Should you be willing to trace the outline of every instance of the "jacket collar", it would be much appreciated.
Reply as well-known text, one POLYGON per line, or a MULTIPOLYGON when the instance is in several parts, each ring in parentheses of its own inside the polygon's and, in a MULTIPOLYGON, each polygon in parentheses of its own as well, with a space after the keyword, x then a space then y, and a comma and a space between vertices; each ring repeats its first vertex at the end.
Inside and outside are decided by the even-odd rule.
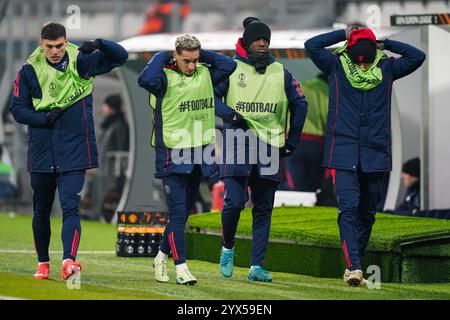
POLYGON ((65 72, 65 71, 67 68, 69 60, 69 56, 67 51, 66 50, 65 54, 61 60, 57 63, 53 64, 46 58, 47 63, 51 66, 59 71, 65 72))

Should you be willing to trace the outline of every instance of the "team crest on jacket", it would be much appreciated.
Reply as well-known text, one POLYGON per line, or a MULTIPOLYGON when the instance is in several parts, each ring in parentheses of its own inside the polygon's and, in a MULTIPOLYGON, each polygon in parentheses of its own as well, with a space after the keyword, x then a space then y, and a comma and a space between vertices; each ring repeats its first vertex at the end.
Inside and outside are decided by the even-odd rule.
POLYGON ((67 60, 66 60, 62 62, 62 66, 61 67, 64 72, 67 68, 68 64, 67 60))
POLYGON ((245 88, 246 86, 245 82, 246 78, 246 77, 244 73, 240 73, 238 76, 239 80, 238 85, 237 83, 238 87, 240 87, 245 88))

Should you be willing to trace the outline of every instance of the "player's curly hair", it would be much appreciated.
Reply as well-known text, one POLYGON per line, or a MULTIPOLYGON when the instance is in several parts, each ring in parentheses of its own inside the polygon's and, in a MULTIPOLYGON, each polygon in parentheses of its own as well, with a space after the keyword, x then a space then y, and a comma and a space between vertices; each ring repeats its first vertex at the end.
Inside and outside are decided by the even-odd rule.
POLYGON ((200 49, 201 47, 200 41, 194 36, 193 35, 185 34, 185 35, 178 37, 175 42, 175 48, 178 54, 181 54, 182 50, 192 51, 200 49))

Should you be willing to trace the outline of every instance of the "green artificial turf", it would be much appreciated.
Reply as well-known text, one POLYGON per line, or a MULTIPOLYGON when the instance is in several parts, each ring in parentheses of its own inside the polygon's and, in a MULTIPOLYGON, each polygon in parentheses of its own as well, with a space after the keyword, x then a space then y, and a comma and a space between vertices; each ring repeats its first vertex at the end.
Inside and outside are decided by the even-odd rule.
POLYGON ((157 283, 153 278, 150 258, 117 258, 114 252, 116 235, 115 226, 94 222, 82 222, 83 229, 78 259, 84 266, 81 276, 81 290, 69 290, 64 282, 59 279, 60 263, 62 257, 60 236, 61 218, 52 218, 51 262, 52 260, 51 280, 35 280, 32 276, 36 267, 36 256, 34 251, 31 227, 31 215, 11 217, 5 214, 0 214, 0 297, 11 297, 31 299, 214 299, 218 300, 239 299, 391 299, 450 299, 450 284, 388 284, 382 283, 381 290, 370 290, 366 288, 352 288, 344 286, 341 278, 328 279, 288 273, 272 272, 274 283, 254 283, 246 280, 248 268, 236 268, 232 279, 225 279, 218 273, 218 264, 201 261, 189 260, 188 264, 192 273, 199 279, 199 283, 192 287, 175 285, 175 267, 170 263, 169 267, 170 283, 166 284, 157 283))
MULTIPOLYGON (((422 283, 450 282, 450 221, 437 219, 406 217, 378 213, 376 217, 376 221, 369 244, 362 262, 363 271, 372 264, 381 268, 381 278, 383 282, 399 282, 422 283)), ((340 245, 339 232, 337 224, 337 208, 317 208, 281 207, 274 209, 272 219, 270 241, 263 265, 270 270, 303 274, 319 277, 339 277, 345 268, 346 264, 340 245)), ((187 236, 188 258, 217 262, 220 251, 220 238, 221 222, 219 213, 209 213, 191 216, 189 219, 190 231, 187 236)), ((243 267, 249 265, 251 253, 251 235, 252 217, 250 209, 246 209, 241 214, 237 232, 235 265, 243 267)))
MULTIPOLYGON (((339 234, 337 222, 337 209, 324 207, 280 207, 273 210, 270 239, 278 239, 291 240, 303 244, 307 244, 321 247, 340 248, 339 234)), ((443 236, 450 236, 450 220, 407 217, 378 213, 371 238, 368 247, 369 251, 387 251, 397 248, 401 243, 443 236)), ((220 213, 195 214, 189 218, 188 224, 195 228, 211 230, 220 232, 221 226, 220 213)), ((238 227, 237 234, 250 236, 252 223, 251 209, 246 209, 242 211, 238 227)))

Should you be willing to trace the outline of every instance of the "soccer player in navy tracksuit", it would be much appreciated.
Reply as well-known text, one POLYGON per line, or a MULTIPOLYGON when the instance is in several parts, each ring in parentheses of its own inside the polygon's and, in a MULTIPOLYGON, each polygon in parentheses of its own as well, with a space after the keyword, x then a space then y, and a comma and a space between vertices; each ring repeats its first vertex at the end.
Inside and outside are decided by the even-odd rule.
POLYGON ((171 140, 170 132, 176 133, 185 130, 192 136, 193 123, 198 120, 204 128, 209 125, 211 130, 215 128, 214 118, 215 114, 227 121, 236 121, 237 115, 232 109, 216 101, 214 108, 189 108, 189 104, 198 101, 215 101, 213 87, 229 76, 236 69, 236 63, 233 59, 211 51, 201 49, 201 45, 197 38, 190 35, 185 35, 177 38, 174 52, 162 52, 155 55, 150 61, 139 77, 139 85, 150 92, 150 104, 154 111, 154 144, 156 156, 156 178, 161 178, 169 204, 169 220, 164 233, 164 238, 153 264, 155 273, 155 279, 160 282, 169 282, 167 271, 166 262, 171 251, 177 272, 176 284, 191 285, 197 283, 197 279, 190 273, 186 263, 184 236, 185 225, 198 190, 202 174, 212 182, 217 181, 219 177, 217 166, 214 159, 207 160, 203 156, 199 159, 194 157, 195 153, 202 155, 206 149, 214 151, 214 139, 201 141, 202 137, 189 141, 187 145, 181 148, 171 140), (182 151, 182 158, 188 160, 179 163, 172 157, 182 151))
POLYGON ((237 41, 235 58, 238 64, 236 71, 225 81, 218 85, 215 89, 217 97, 224 98, 225 103, 239 113, 244 121, 235 124, 225 123, 223 133, 223 154, 220 172, 225 184, 225 194, 222 215, 222 248, 220 260, 220 270, 224 277, 229 278, 233 273, 234 241, 241 211, 248 199, 248 186, 251 190, 251 199, 253 203, 252 216, 252 250, 248 280, 253 281, 271 282, 273 277, 262 267, 268 246, 274 197, 279 183, 279 163, 280 157, 290 156, 298 145, 307 112, 307 103, 298 83, 284 67, 274 59, 269 50, 271 30, 265 23, 254 17, 248 17, 243 22, 245 30, 242 37, 237 41), (244 138, 246 142, 238 142, 241 129, 251 132, 250 139, 244 138), (267 130, 272 130, 279 141, 270 139, 267 130), (230 142, 227 137, 230 132, 238 138, 230 142), (265 107, 254 108, 256 105, 265 107), (246 159, 239 159, 244 155, 246 159), (254 132, 256 137, 251 138, 254 132))
POLYGON ((28 169, 30 173, 33 192, 33 203, 34 213, 32 225, 35 244, 39 265, 34 278, 47 279, 50 271, 49 245, 51 232, 50 227, 50 216, 56 188, 58 192, 63 213, 62 240, 64 252, 62 278, 66 279, 77 270, 81 270, 81 265, 76 260, 81 234, 81 228, 79 212, 79 203, 86 170, 98 167, 98 161, 92 107, 92 83, 94 76, 109 72, 114 68, 124 64, 128 57, 126 50, 116 43, 103 39, 92 40, 85 43, 79 48, 67 41, 65 27, 60 24, 51 22, 43 26, 41 33, 41 48, 38 47, 18 72, 14 85, 14 90, 11 100, 10 111, 17 122, 28 126, 28 169))
POLYGON ((372 31, 366 28, 359 29, 355 26, 351 26, 344 30, 339 30, 316 36, 306 41, 305 47, 314 64, 328 76, 329 92, 329 109, 323 163, 324 167, 336 169, 336 192, 338 200, 338 222, 342 246, 347 265, 344 275, 344 282, 349 285, 359 285, 365 282, 361 268, 361 259, 367 246, 375 220, 376 206, 382 194, 386 173, 392 169, 391 144, 391 97, 393 81, 408 75, 420 67, 426 57, 422 51, 407 44, 392 40, 377 41, 372 31), (333 52, 325 48, 347 40, 344 46, 333 52), (387 58, 383 49, 399 54, 400 58, 387 58))

